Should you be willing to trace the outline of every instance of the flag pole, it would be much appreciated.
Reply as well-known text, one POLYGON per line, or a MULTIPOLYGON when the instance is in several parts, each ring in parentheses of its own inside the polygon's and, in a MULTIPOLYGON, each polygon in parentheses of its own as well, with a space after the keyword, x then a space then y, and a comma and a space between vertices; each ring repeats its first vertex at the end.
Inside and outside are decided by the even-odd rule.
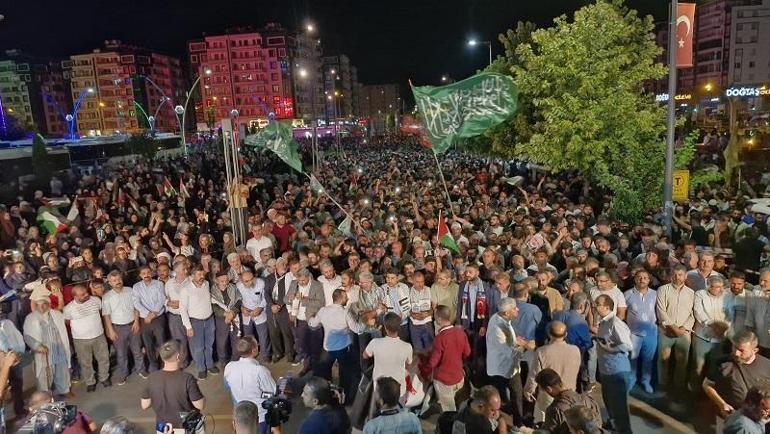
POLYGON ((672 0, 669 18, 669 32, 668 51, 669 57, 668 61, 669 71, 668 93, 667 134, 665 170, 664 179, 664 202, 663 206, 664 228, 665 233, 670 237, 672 233, 673 201, 673 175, 674 153, 675 131, 675 101, 677 78, 677 43, 676 39, 677 27, 677 0, 672 0))
POLYGON ((450 210, 452 213, 452 215, 455 215, 452 202, 447 186, 443 173, 442 169, 437 157, 436 152, 432 150, 432 153, 434 157, 435 162, 436 162, 439 174, 450 206, 450 210))
MULTIPOLYGON (((346 217, 350 218, 351 222, 358 224, 348 212, 329 194, 327 189, 320 184, 316 177, 316 181, 318 181, 318 184, 324 189, 321 193, 326 195, 345 215, 346 217)), ((305 174, 308 178, 312 180, 309 175, 305 174)))

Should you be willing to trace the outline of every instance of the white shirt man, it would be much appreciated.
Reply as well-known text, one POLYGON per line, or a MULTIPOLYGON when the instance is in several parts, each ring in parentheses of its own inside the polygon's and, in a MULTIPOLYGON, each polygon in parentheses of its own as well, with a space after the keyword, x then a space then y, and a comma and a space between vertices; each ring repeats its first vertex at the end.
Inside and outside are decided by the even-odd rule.
POLYGON ((246 248, 258 264, 262 265, 262 262, 260 253, 263 249, 274 248, 270 238, 263 235, 263 229, 261 225, 253 225, 251 231, 252 237, 246 242, 246 248))
POLYGON ((96 380, 93 369, 94 358, 98 365, 98 380, 105 387, 112 386, 109 379, 110 369, 109 352, 104 334, 101 311, 102 303, 98 297, 90 296, 87 289, 81 285, 77 285, 71 290, 74 298, 63 310, 65 320, 69 320, 75 350, 78 356, 84 380, 87 386, 87 392, 93 392, 96 388, 96 380))
POLYGON ((398 337, 400 322, 395 321, 390 319, 393 313, 387 313, 384 321, 387 336, 380 338, 376 338, 370 341, 365 350, 363 356, 365 358, 374 358, 374 363, 372 379, 375 383, 378 378, 387 376, 392 378, 399 382, 401 386, 401 395, 406 394, 406 387, 407 365, 412 364, 412 356, 413 350, 411 345, 403 341, 398 337))
POLYGON ((107 336, 113 343, 116 350, 117 367, 116 376, 119 385, 125 384, 126 378, 129 374, 128 353, 129 347, 134 360, 134 367, 141 375, 146 377, 140 332, 140 324, 139 313, 134 308, 134 296, 132 288, 124 287, 120 272, 114 271, 107 277, 112 289, 105 294, 102 303, 102 313, 107 336))
POLYGON ((253 337, 248 336, 240 339, 237 346, 241 356, 239 360, 230 362, 225 366, 224 373, 225 385, 229 390, 235 403, 246 401, 253 402, 258 407, 259 420, 264 423, 267 410, 262 407, 264 400, 263 393, 275 394, 276 390, 276 384, 269 370, 257 361, 258 347, 253 337))
POLYGON ((325 306, 329 306, 333 305, 333 299, 332 295, 334 290, 342 286, 342 281, 341 276, 337 275, 332 264, 327 261, 323 261, 320 265, 322 275, 317 280, 322 284, 324 292, 325 302, 325 306))
POLYGON ((209 318, 213 315, 213 310, 211 302, 210 289, 209 281, 204 280, 197 285, 193 280, 188 280, 186 285, 182 289, 180 295, 180 306, 179 310, 182 318, 182 322, 187 329, 192 329, 191 318, 201 320, 205 320, 209 318))

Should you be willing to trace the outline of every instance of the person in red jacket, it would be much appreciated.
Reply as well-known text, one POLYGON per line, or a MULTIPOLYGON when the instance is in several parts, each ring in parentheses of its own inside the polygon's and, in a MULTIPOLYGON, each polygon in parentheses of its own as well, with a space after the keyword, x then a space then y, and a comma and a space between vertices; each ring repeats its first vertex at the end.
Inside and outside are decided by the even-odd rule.
POLYGON ((431 350, 428 364, 433 373, 433 383, 443 412, 456 411, 455 396, 464 384, 463 360, 469 357, 471 352, 469 341, 463 329, 452 324, 453 313, 448 306, 440 305, 435 308, 434 318, 438 330, 431 350))

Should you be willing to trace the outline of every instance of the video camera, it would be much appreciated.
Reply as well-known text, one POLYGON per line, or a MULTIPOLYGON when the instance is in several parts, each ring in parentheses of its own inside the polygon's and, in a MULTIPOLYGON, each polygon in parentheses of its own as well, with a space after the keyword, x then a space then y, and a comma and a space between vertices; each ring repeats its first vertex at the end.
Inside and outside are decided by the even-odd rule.
POLYGON ((197 409, 194 409, 188 412, 184 412, 180 413, 181 424, 186 434, 193 434, 203 432, 204 426, 203 414, 197 409))
POLYGON ((279 427, 284 423, 288 422, 292 409, 292 405, 286 394, 286 390, 289 378, 285 377, 281 377, 278 383, 276 393, 263 392, 262 398, 265 399, 262 403, 262 408, 266 410, 265 422, 268 427, 279 427))
POLYGON ((64 402, 54 402, 45 404, 33 411, 31 415, 24 425, 16 432, 20 434, 59 434, 75 422, 77 414, 77 407, 74 405, 69 405, 64 402))

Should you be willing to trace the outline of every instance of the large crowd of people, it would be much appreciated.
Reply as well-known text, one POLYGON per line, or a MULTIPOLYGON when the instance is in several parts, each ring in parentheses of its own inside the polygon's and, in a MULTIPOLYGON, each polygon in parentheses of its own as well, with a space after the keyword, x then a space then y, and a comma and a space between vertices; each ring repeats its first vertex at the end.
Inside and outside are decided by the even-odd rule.
MULTIPOLYGON (((631 432, 628 392, 677 399, 704 394, 713 402, 718 431, 763 433, 770 401, 770 281, 767 215, 753 212, 746 197, 728 189, 705 187, 676 209, 674 234, 666 236, 654 211, 633 225, 614 220, 609 212, 611 196, 576 173, 549 174, 520 161, 504 161, 452 150, 441 158, 445 184, 430 151, 392 137, 366 142, 351 140, 333 153, 331 143, 314 173, 321 189, 268 153, 242 149, 242 178, 228 189, 222 155, 205 144, 189 156, 105 167, 89 175, 70 173, 54 178, 47 189, 36 191, 20 185, 18 202, 0 207, 0 247, 4 250, 0 283, 0 386, 9 387, 17 427, 35 406, 24 402, 21 357, 33 353, 35 390, 57 398, 71 399, 73 382, 84 382, 88 394, 121 387, 132 374, 147 380, 140 407, 154 409, 159 427, 183 425, 179 412, 205 408, 205 399, 196 383, 221 375, 236 404, 233 422, 235 432, 281 432, 262 404, 277 386, 270 367, 283 360, 296 367, 303 382, 302 401, 311 409, 299 433, 343 433, 355 427, 366 433, 421 432, 419 418, 432 399, 441 410, 440 432, 507 433, 511 429, 537 428, 555 433, 631 432), (231 207, 247 221, 246 239, 238 240, 230 218, 231 207)), ((760 180, 748 179, 750 191, 766 191, 760 180)), ((131 425, 127 420, 110 420, 109 429, 131 425)), ((309 147, 303 142, 302 155, 310 162, 309 147)))

